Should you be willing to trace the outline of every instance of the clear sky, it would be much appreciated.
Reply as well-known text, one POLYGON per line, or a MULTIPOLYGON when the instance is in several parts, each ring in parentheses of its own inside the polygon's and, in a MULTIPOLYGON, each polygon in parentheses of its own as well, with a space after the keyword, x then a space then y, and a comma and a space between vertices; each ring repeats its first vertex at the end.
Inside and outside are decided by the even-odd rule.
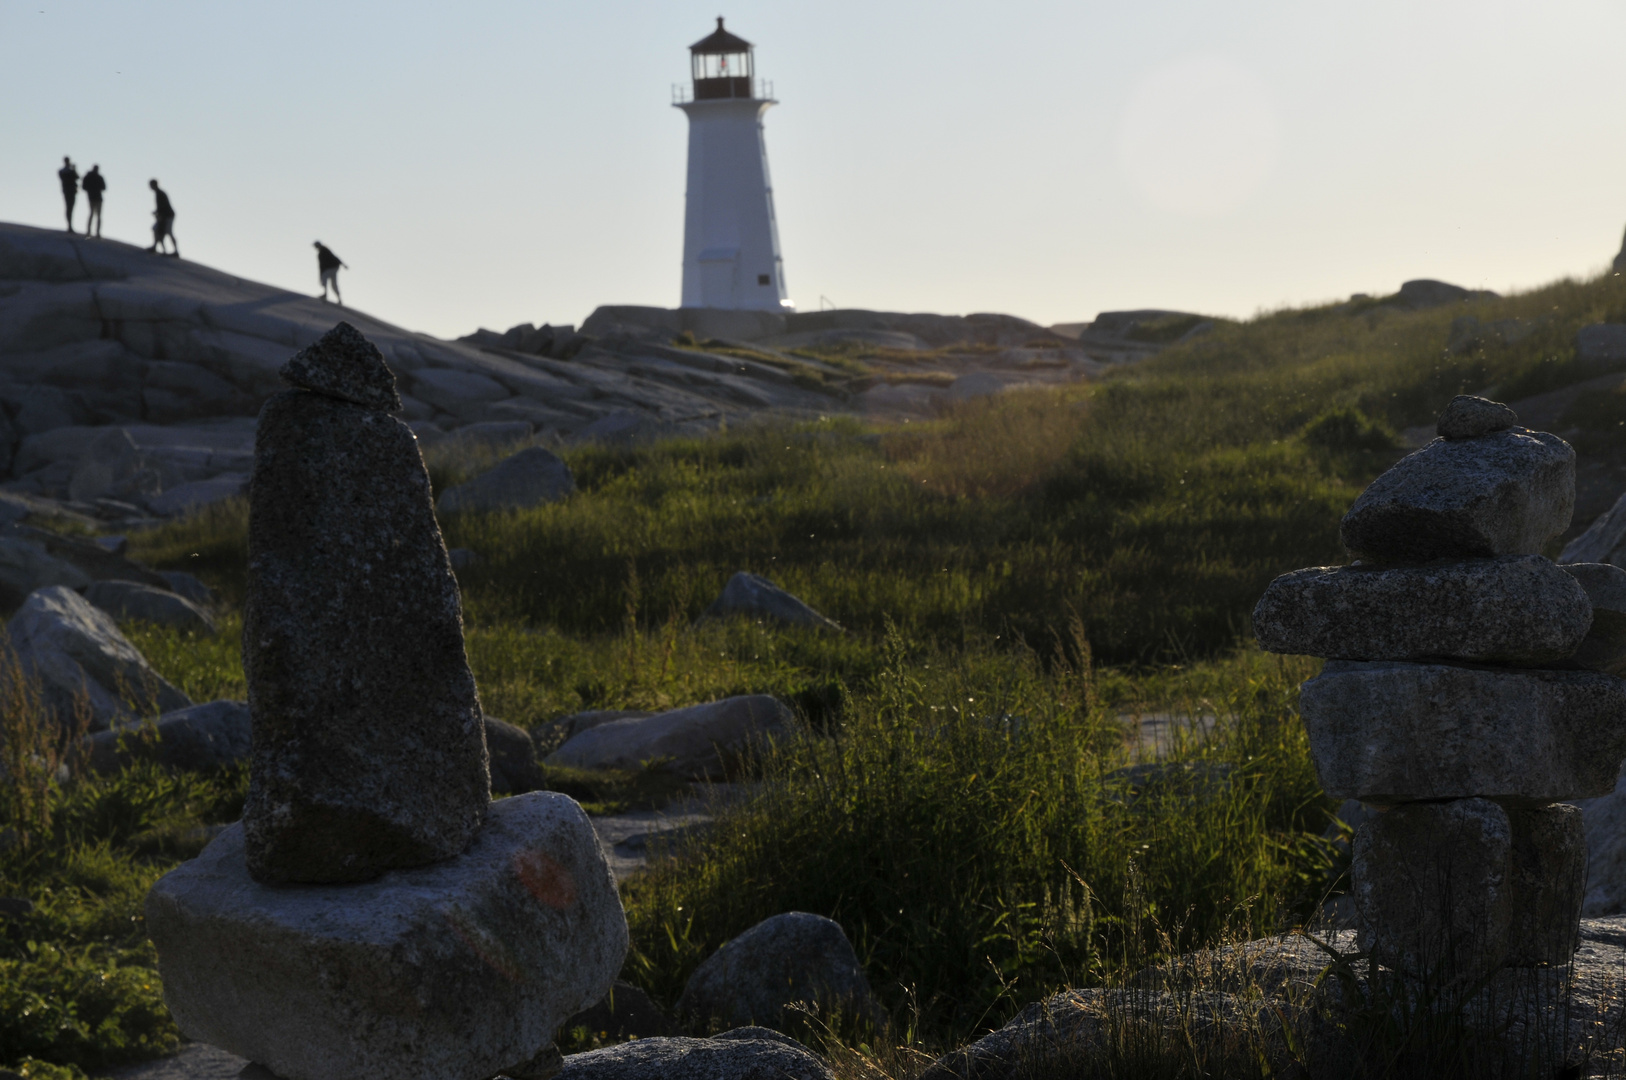
POLYGON ((523 322, 579 322, 600 302, 675 306, 679 299, 686 118, 669 104, 672 84, 688 78, 686 46, 711 31, 716 14, 757 46, 757 66, 782 101, 765 120, 788 285, 801 310, 837 306, 936 312, 1004 311, 1048 323, 1089 319, 1096 311, 1150 305, 1230 315, 1395 288, 1411 276, 1503 290, 1601 270, 1618 247, 1626 217, 1626 4, 1620 0, 1285 2, 896 2, 554 0, 280 0, 276 3, 0 0, 0 220, 61 225, 55 171, 64 152, 107 175, 106 235, 148 243, 152 176, 172 195, 182 253, 235 274, 317 293, 313 240, 322 239, 351 266, 341 279, 347 300, 385 319, 445 337, 523 322))

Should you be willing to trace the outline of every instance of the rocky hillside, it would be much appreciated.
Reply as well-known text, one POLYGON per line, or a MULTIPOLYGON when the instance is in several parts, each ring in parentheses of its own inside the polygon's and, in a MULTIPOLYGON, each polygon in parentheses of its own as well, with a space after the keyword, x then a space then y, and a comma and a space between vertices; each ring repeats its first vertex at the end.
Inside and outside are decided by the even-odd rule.
POLYGON ((425 443, 454 436, 498 441, 614 439, 697 431, 767 416, 802 418, 842 411, 887 415, 929 415, 945 402, 1023 384, 1073 381, 1147 352, 1150 342, 1109 333, 1089 345, 1010 316, 897 315, 874 312, 825 312, 793 315, 603 307, 578 331, 522 326, 448 342, 402 329, 365 314, 122 243, 0 223, 0 489, 14 499, 49 498, 107 521, 169 515, 238 492, 251 465, 254 419, 265 398, 281 388, 277 368, 343 317, 377 344, 399 380, 407 419, 425 443))

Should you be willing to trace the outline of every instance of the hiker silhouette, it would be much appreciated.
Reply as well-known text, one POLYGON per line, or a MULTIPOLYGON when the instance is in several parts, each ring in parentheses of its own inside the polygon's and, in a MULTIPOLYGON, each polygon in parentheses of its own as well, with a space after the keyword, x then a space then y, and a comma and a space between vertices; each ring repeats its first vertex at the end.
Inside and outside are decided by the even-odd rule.
POLYGON ((99 171, 99 164, 93 164, 92 168, 82 179, 81 186, 86 195, 89 208, 86 226, 86 236, 92 235, 92 225, 94 222, 94 236, 101 237, 102 218, 102 198, 107 184, 99 171))
POLYGON ((338 283, 338 271, 341 267, 348 268, 332 251, 318 240, 313 244, 317 251, 319 267, 319 276, 323 289, 322 300, 328 301, 327 291, 330 283, 332 287, 335 301, 342 306, 338 283))
POLYGON ((153 230, 154 243, 148 250, 161 254, 166 254, 162 250, 162 242, 167 236, 172 249, 168 254, 178 257, 178 244, 173 235, 173 224, 175 212, 167 195, 161 188, 157 179, 150 179, 149 186, 155 194, 156 200, 153 230))
POLYGON ((68 156, 63 157, 63 166, 58 173, 65 204, 67 231, 73 232, 72 218, 79 186, 79 174, 68 156))

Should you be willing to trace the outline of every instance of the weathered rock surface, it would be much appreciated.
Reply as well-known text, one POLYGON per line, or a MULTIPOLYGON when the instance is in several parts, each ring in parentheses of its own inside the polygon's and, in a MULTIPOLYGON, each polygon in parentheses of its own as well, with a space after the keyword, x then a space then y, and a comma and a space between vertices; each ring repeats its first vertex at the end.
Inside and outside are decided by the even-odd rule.
POLYGON ((402 405, 394 376, 385 363, 382 352, 349 323, 342 320, 313 344, 295 354, 278 373, 292 386, 385 412, 397 411, 402 405))
POLYGON ((1405 660, 1448 658, 1478 662, 1535 665, 1563 659, 1578 651, 1594 619, 1586 590, 1576 578, 1543 557, 1527 555, 1409 567, 1320 567, 1295 571, 1273 580, 1253 612, 1254 625, 1261 647, 1268 651, 1353 660, 1405 660))
POLYGON ((1352 856, 1352 891, 1359 914, 1359 945, 1383 965, 1442 984, 1471 980, 1495 970, 1507 959, 1514 906, 1512 871, 1513 830, 1505 810, 1487 799, 1471 798, 1437 803, 1410 803, 1394 808, 1363 825, 1354 836, 1352 856))
POLYGON ((245 832, 235 825, 153 887, 146 902, 146 926, 157 948, 166 1004, 184 1033, 265 1066, 286 1080, 484 1080, 543 1051, 564 1019, 602 998, 622 965, 628 941, 621 905, 589 822, 578 805, 560 794, 533 793, 495 803, 485 826, 464 854, 428 867, 392 871, 374 882, 344 886, 271 887, 255 882, 245 871, 245 832))
MULTIPOLYGON (((63 500, 91 441, 111 428, 128 430, 144 466, 158 474, 158 490, 137 484, 123 505, 97 504, 92 515, 108 521, 185 513, 237 494, 237 478, 247 476, 252 445, 224 446, 226 433, 247 429, 267 398, 284 387, 276 372, 293 352, 310 346, 333 327, 334 308, 318 299, 242 279, 183 259, 157 260, 135 245, 0 222, 0 406, 0 487, 63 500)), ((839 411, 862 412, 875 404, 850 389, 851 371, 810 358, 777 353, 772 342, 855 341, 875 347, 940 350, 927 356, 869 358, 879 369, 952 378, 980 371, 1027 385, 1058 385, 1091 378, 1117 363, 1152 355, 1168 342, 1101 334, 1076 341, 1010 315, 953 316, 856 311, 798 313, 607 307, 590 317, 591 333, 523 324, 502 335, 484 331, 455 342, 412 333, 347 307, 344 318, 378 348, 401 384, 400 415, 452 438, 481 425, 523 423, 542 438, 634 441, 675 434, 698 435, 765 417, 796 421, 839 411), (716 339, 718 352, 694 346, 716 339)), ((327 384, 329 390, 365 396, 365 388, 327 384)))
POLYGON ((835 1080, 828 1065, 799 1044, 777 1033, 759 1028, 745 1028, 706 1039, 674 1037, 646 1038, 566 1057, 556 1080, 835 1080))
POLYGON ((1516 966, 1567 964, 1578 946, 1578 929, 1586 887, 1587 853, 1582 810, 1570 805, 1556 804, 1548 807, 1507 810, 1512 836, 1510 884, 1513 898, 1507 963, 1516 966))
POLYGON ((1425 1065, 1443 1030, 1462 1033, 1461 1055, 1450 1060, 1467 1075, 1560 1075, 1588 1077, 1615 1076, 1626 1060, 1618 1035, 1624 1016, 1619 973, 1626 960, 1626 918, 1584 920, 1573 968, 1503 969, 1482 987, 1415 989, 1374 977, 1367 964, 1357 959, 1353 930, 1327 934, 1321 939, 1349 963, 1356 986, 1326 976, 1330 955, 1307 936, 1287 935, 1184 956, 1142 973, 1134 987, 1068 990, 1026 1008, 1001 1029, 941 1058, 921 1074, 921 1080, 1013 1080, 1036 1077, 1087 1076, 1153 1057, 1161 1047, 1170 1062, 1188 1063, 1195 1047, 1214 1076, 1258 1073, 1261 1056, 1281 1076, 1337 1077, 1379 1044, 1398 1052, 1391 1066, 1425 1065), (1373 999, 1394 1003, 1394 1009, 1371 1010, 1373 999))
POLYGON ((1439 559, 1478 558, 1509 554, 1539 554, 1543 545, 1568 527, 1574 503, 1575 457, 1573 449, 1556 435, 1516 428, 1473 439, 1435 441, 1407 456, 1380 476, 1363 492, 1341 522, 1343 545, 1357 556, 1386 563, 1416 563, 1439 559))
POLYGON ((1626 562, 1626 497, 1624 493, 1609 509, 1597 517, 1586 530, 1567 544, 1558 558, 1560 564, 1581 563, 1605 563, 1619 566, 1626 562))
POLYGON ((643 717, 630 717, 599 724, 574 735, 545 759, 548 765, 583 768, 636 770, 655 760, 665 772, 697 779, 720 779, 730 774, 739 759, 761 741, 790 734, 795 718, 785 705, 769 695, 743 695, 643 717))
POLYGON ((1582 811, 1588 855, 1587 882, 1582 911, 1586 917, 1626 915, 1626 768, 1623 768, 1614 790, 1598 798, 1578 800, 1576 804, 1582 811))
POLYGON ((562 499, 576 490, 569 467, 556 455, 543 447, 529 447, 507 458, 486 472, 464 483, 448 489, 441 494, 437 504, 441 513, 476 512, 488 513, 526 509, 562 499))
POLYGON ((536 757, 535 747, 529 734, 522 728, 487 715, 484 719, 485 736, 488 749, 491 787, 494 794, 512 795, 546 788, 546 781, 536 757))
POLYGON ((1486 797, 1511 805, 1535 806, 1572 798, 1596 796, 1611 792, 1626 751, 1626 682, 1595 672, 1484 669, 1433 664, 1331 661, 1300 689, 1300 709, 1321 783, 1329 794, 1377 805, 1426 800, 1486 797))
POLYGON ((187 599, 197 606, 206 610, 214 604, 214 595, 212 590, 196 576, 189 573, 177 571, 160 571, 161 576, 171 591, 187 599))
POLYGON ((23 673, 38 681, 44 707, 66 728, 83 718, 91 732, 102 730, 121 719, 184 708, 193 702, 155 672, 108 616, 66 586, 51 586, 32 593, 8 623, 9 641, 23 673))
POLYGON ((244 817, 250 868, 257 880, 272 882, 358 881, 458 854, 478 829, 490 797, 482 713, 463 647, 460 599, 430 502, 429 480, 410 429, 381 411, 301 389, 274 397, 262 412, 251 498, 248 595, 244 625, 244 663, 255 730, 252 779, 244 817))
POLYGON ((1567 666, 1599 671, 1618 676, 1626 673, 1626 569, 1603 563, 1573 563, 1562 568, 1576 578, 1586 592, 1593 611, 1592 623, 1586 637, 1575 653, 1568 659, 1567 666))
POLYGON ((74 469, 68 485, 68 496, 75 501, 90 502, 100 498, 114 498, 143 503, 146 499, 159 493, 162 481, 158 471, 147 462, 125 428, 117 427, 107 429, 90 443, 74 469))
POLYGON ((1514 427, 1518 420, 1517 414, 1507 405, 1474 395, 1457 395, 1448 404, 1437 419, 1437 433, 1440 437, 1452 440, 1475 438, 1514 427))
POLYGON ((0 606, 9 611, 14 610, 35 590, 51 586, 64 586, 74 590, 90 584, 90 577, 76 565, 51 555, 40 545, 20 536, 0 532, 0 606))
POLYGON ((215 633, 216 626, 212 615, 176 593, 136 582, 114 581, 100 581, 89 584, 83 594, 90 603, 118 619, 143 621, 198 632, 215 633))
POLYGON ((127 725, 98 732, 87 739, 87 764, 94 772, 114 772, 134 760, 151 760, 170 768, 194 771, 205 771, 246 762, 251 754, 252 728, 247 702, 221 700, 179 709, 159 716, 155 724, 127 725))
POLYGON ((686 1026, 694 1030, 755 1024, 782 1029, 789 1021, 788 1006, 810 1007, 826 1018, 837 1012, 878 1022, 884 1017, 875 1001, 852 946, 839 924, 819 915, 791 912, 770 917, 721 946, 694 971, 674 1009, 686 1026))
POLYGON ((701 620, 739 616, 793 626, 840 630, 839 625, 816 611, 798 598, 780 588, 768 579, 742 571, 731 577, 718 597, 702 614, 701 620))

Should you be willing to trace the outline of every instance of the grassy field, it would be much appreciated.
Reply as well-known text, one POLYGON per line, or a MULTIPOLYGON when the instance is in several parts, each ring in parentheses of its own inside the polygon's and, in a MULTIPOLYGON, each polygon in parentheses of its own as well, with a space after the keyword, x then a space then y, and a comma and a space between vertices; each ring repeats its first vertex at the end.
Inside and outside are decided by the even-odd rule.
MULTIPOLYGON (((1581 324, 1626 317, 1626 284, 1610 276, 1497 300, 1408 313, 1376 301, 1273 313, 1205 335, 1095 384, 973 401, 931 423, 876 427, 844 419, 627 449, 579 448, 566 453, 580 491, 567 501, 523 513, 443 520, 447 542, 481 556, 463 576, 469 654, 488 711, 555 741, 551 720, 587 707, 661 708, 751 691, 779 694, 807 720, 806 733, 758 763, 759 791, 683 859, 664 864, 623 890, 635 943, 625 974, 670 1004, 695 965, 720 943, 771 913, 795 909, 831 915, 848 930, 911 1058, 956 1044, 1060 986, 1109 984, 1168 952, 1293 925, 1314 910, 1341 873, 1338 852, 1321 838, 1333 806, 1317 787, 1295 711, 1295 687, 1314 667, 1248 650, 1248 611, 1268 580, 1287 569, 1340 560, 1337 520, 1361 487, 1401 453, 1395 431, 1428 422, 1453 393, 1491 388, 1505 401, 1587 379, 1569 344, 1581 324), (693 621, 735 570, 765 574, 844 625, 844 635, 693 621), (1135 789, 1113 772, 1136 759, 1121 718, 1143 712, 1218 718, 1212 733, 1178 739, 1159 784, 1135 789), (1447 351, 1453 319, 1522 320, 1516 340, 1447 351)), ((32 912, 0 917, 0 1064, 40 1076, 103 1068, 163 1051, 177 1037, 162 1007, 139 911, 145 888, 241 808, 243 775, 172 776, 146 766, 109 778, 13 785, 0 814, 0 895, 31 900, 32 912)), ((137 558, 202 575, 223 597, 223 633, 206 639, 138 626, 128 632, 157 668, 198 700, 243 695, 239 635, 247 507, 231 503, 132 540, 137 558)), ((1560 424, 1589 455, 1620 454, 1626 395, 1592 395, 1560 424)), ((658 796, 645 777, 557 775, 555 785, 607 810, 658 796)), ((441 487, 481 467, 481 460, 430 455, 431 476, 441 487)), ((8 738, 45 744, 23 707, 5 707, 8 738)), ((864 357, 848 349, 831 358, 858 373, 864 357)))

